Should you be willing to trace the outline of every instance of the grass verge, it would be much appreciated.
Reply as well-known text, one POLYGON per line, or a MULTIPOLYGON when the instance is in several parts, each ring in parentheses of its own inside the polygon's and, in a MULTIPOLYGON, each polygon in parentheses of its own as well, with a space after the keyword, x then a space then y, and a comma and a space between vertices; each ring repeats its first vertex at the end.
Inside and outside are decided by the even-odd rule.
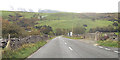
POLYGON ((63 36, 70 39, 82 39, 82 37, 75 37, 63 36))
POLYGON ((118 44, 119 46, 118 41, 108 40, 104 40, 106 41, 97 41, 98 45, 103 46, 109 47, 113 47, 118 48, 119 47, 118 44))
POLYGON ((27 44, 21 45, 23 46, 18 49, 14 50, 5 50, 3 53, 2 57, 3 59, 1 60, 8 60, 9 59, 10 60, 10 59, 13 60, 22 60, 19 58, 23 58, 24 59, 31 55, 31 54, 37 50, 41 47, 45 45, 46 43, 46 41, 38 41, 40 42, 27 44), (8 59, 7 59, 7 58, 8 58, 8 59))

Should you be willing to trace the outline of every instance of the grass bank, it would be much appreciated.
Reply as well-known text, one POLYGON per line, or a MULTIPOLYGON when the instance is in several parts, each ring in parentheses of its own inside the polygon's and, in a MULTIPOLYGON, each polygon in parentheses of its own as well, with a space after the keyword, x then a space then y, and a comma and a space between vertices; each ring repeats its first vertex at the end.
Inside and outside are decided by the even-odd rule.
MULTIPOLYGON (((5 58, 3 60, 8 60, 8 59, 6 59, 6 58, 11 58, 11 60, 22 60, 18 58, 23 58, 23 59, 26 58, 31 55, 32 53, 39 49, 40 47, 44 46, 46 44, 46 41, 41 41, 36 43, 25 44, 20 47, 19 49, 16 49, 16 50, 6 50, 4 51, 2 57, 5 58)), ((10 59, 9 59, 10 60, 10 59)))
POLYGON ((118 48, 119 47, 118 44, 119 46, 118 41, 108 40, 104 40, 106 41, 97 41, 97 42, 100 46, 113 47, 118 48))
POLYGON ((75 37, 63 36, 70 39, 82 39, 82 37, 75 37))
POLYGON ((80 27, 83 27, 84 24, 87 24, 87 28, 86 26, 88 32, 90 28, 94 28, 99 27, 107 26, 112 24, 112 22, 104 20, 99 20, 93 21, 90 19, 73 19, 69 20, 71 19, 67 20, 66 19, 62 20, 49 20, 41 21, 37 21, 37 23, 40 23, 35 26, 47 25, 46 24, 52 27, 55 32, 55 29, 59 28, 57 27, 64 29, 71 29, 73 25, 73 27, 76 27, 78 23, 80 27))

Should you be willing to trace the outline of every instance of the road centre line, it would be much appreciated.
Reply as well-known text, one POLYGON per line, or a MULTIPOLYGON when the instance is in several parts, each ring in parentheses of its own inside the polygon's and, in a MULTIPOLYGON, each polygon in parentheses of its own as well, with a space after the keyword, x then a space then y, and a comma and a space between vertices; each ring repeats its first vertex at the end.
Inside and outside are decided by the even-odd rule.
POLYGON ((102 46, 98 46, 100 48, 104 48, 102 46))
POLYGON ((112 49, 104 48, 107 50, 111 50, 112 49))
POLYGON ((69 48, 70 50, 74 50, 70 47, 69 48))

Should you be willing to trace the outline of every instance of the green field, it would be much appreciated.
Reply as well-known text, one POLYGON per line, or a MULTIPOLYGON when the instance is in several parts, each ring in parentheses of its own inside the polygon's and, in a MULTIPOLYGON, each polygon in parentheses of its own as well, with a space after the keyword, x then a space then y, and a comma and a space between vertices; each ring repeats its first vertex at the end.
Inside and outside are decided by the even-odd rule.
POLYGON ((53 29, 54 31, 57 27, 58 28, 71 29, 73 25, 73 27, 79 26, 83 27, 84 24, 88 25, 87 26, 87 31, 91 28, 100 27, 109 26, 107 25, 112 25, 113 22, 108 21, 104 20, 99 20, 93 21, 89 19, 76 19, 72 20, 50 20, 42 21, 38 21, 36 22, 40 23, 35 26, 48 25, 54 28, 53 29))
POLYGON ((83 27, 84 23, 85 24, 87 25, 86 29, 88 29, 85 31, 89 31, 90 28, 100 27, 109 26, 107 25, 112 25, 113 22, 109 21, 108 20, 116 16, 118 16, 114 13, 69 13, 65 12, 51 13, 41 13, 33 12, 35 13, 31 12, 23 12, 9 11, 2 11, 2 15, 3 19, 9 20, 8 19, 9 15, 13 15, 13 16, 17 13, 18 13, 24 17, 22 18, 26 18, 30 20, 32 16, 33 17, 37 19, 39 20, 34 22, 38 22, 39 23, 33 26, 35 26, 48 25, 52 27, 55 32, 56 27, 57 28, 72 29, 72 27, 77 27, 75 26, 83 27), (41 16, 47 16, 42 20, 40 20, 37 18, 41 16), (94 22, 92 19, 96 18, 94 22), (111 15, 111 17, 106 17, 110 15, 111 15))

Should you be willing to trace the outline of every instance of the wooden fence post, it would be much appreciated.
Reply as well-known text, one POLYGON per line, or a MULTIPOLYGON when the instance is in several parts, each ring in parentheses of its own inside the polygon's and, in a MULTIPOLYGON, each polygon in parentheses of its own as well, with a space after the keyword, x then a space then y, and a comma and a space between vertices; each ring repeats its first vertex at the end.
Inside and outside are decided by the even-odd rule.
POLYGON ((6 49, 10 50, 11 49, 10 44, 10 33, 8 36, 8 41, 6 47, 6 49))

